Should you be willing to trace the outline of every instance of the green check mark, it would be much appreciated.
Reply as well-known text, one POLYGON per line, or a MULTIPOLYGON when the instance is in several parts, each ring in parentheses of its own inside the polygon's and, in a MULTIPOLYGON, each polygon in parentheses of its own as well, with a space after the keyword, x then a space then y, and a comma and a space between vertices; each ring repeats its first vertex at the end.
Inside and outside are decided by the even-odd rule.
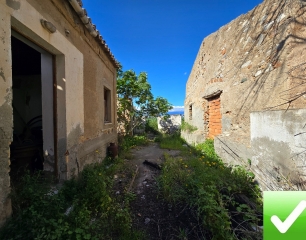
POLYGON ((305 239, 306 233, 306 191, 268 191, 264 193, 264 235, 264 240, 300 240, 305 239))
POLYGON ((271 221, 279 231, 279 232, 284 233, 288 232, 287 231, 306 208, 306 201, 304 200, 302 200, 295 208, 285 220, 284 222, 281 221, 278 216, 274 215, 271 217, 271 221))

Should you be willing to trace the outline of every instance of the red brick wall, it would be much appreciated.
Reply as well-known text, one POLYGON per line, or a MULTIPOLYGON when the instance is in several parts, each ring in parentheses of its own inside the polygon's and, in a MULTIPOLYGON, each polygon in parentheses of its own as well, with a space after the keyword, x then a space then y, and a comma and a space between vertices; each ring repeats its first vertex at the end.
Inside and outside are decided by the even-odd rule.
POLYGON ((214 139, 215 136, 221 134, 222 127, 221 122, 220 102, 220 96, 215 97, 210 99, 208 99, 208 103, 209 111, 208 110, 209 115, 208 134, 208 138, 214 139))

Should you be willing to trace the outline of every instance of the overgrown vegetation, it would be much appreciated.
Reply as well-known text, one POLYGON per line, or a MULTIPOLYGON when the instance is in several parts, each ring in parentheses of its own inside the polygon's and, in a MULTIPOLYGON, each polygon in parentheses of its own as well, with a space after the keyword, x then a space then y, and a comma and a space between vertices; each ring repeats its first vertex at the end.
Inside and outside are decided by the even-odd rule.
POLYGON ((146 132, 150 132, 155 134, 159 134, 158 127, 157 117, 149 117, 146 121, 145 130, 146 132))
POLYGON ((187 122, 183 120, 182 119, 181 129, 182 131, 186 131, 190 133, 191 133, 197 130, 197 127, 192 125, 187 122))
POLYGON ((164 149, 182 150, 187 150, 187 146, 185 141, 181 138, 179 133, 175 133, 177 134, 170 135, 164 134, 165 135, 160 135, 155 141, 160 143, 160 147, 164 149))
MULTIPOLYGON (((50 188, 50 183, 44 182, 39 174, 31 177, 28 173, 22 178, 21 183, 18 189, 14 189, 11 195, 13 202, 14 212, 13 216, 3 227, 0 231, 0 239, 110 239, 141 239, 142 233, 135 231, 131 228, 132 219, 130 214, 129 203, 132 200, 131 193, 124 193, 121 198, 116 198, 112 192, 113 180, 114 173, 123 170, 123 161, 119 158, 113 160, 106 158, 103 162, 86 166, 79 176, 67 181, 60 187, 54 186, 50 188)), ((124 151, 128 151, 133 146, 146 143, 146 139, 143 135, 134 137, 126 137, 123 142, 123 147, 124 151)))
POLYGON ((119 124, 123 127, 126 134, 131 135, 133 134, 133 129, 142 124, 144 120, 149 117, 155 117, 165 115, 172 107, 168 100, 162 97, 154 97, 151 91, 151 86, 147 78, 147 73, 141 71, 138 76, 133 70, 123 71, 121 66, 117 72, 117 83, 118 105, 117 112, 118 120, 119 124))
MULTIPOLYGON (((86 166, 79 176, 67 181, 60 187, 53 187, 43 182, 40 175, 25 175, 17 191, 12 191, 12 197, 14 208, 13 216, 0 231, 0 239, 119 239, 128 240, 145 238, 145 233, 137 231, 132 229, 132 216, 129 205, 135 198, 135 194, 126 190, 130 182, 124 184, 114 183, 114 176, 120 174, 132 180, 134 172, 127 170, 123 160, 131 148, 149 143, 146 136, 125 136, 120 139, 120 157, 114 160, 107 158, 101 163, 86 166), (113 186, 121 186, 122 194, 117 195, 112 190, 113 186)), ((241 167, 227 167, 214 151, 213 141, 209 140, 194 147, 188 146, 179 134, 167 135, 160 135, 156 138, 162 148, 182 150, 179 156, 173 158, 166 154, 161 173, 157 180, 160 197, 174 206, 187 206, 182 208, 190 210, 190 216, 196 216, 204 233, 206 239, 261 239, 263 235, 252 228, 261 225, 262 201, 261 192, 254 182, 254 175, 241 167)), ((191 229, 179 228, 176 235, 183 239, 188 239, 191 229)), ((195 229, 200 229, 197 225, 195 229)))
MULTIPOLYGON (((262 208, 261 193, 258 187, 254 182, 254 175, 241 167, 227 167, 215 153, 212 140, 207 140, 205 143, 198 145, 195 149, 191 148, 184 153, 181 157, 172 157, 165 155, 165 160, 159 180, 159 187, 163 197, 173 204, 187 204, 190 208, 201 220, 203 227, 209 231, 211 235, 209 239, 261 239, 262 234, 253 230, 252 228, 262 224, 261 221, 262 208)), ((176 136, 171 139, 169 136, 166 141, 168 147, 173 146, 178 150, 179 140, 176 136)))
POLYGON ((128 135, 124 136, 120 136, 118 140, 119 140, 119 158, 124 159, 132 159, 132 155, 130 153, 130 149, 140 145, 144 145, 148 144, 148 140, 146 136, 144 135, 139 135, 131 136, 128 135))

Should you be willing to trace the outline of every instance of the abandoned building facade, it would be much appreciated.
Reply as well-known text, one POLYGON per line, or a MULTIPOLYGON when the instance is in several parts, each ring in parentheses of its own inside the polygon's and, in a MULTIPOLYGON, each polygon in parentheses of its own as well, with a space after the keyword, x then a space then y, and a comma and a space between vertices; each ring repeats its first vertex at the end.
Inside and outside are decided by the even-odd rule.
POLYGON ((277 190, 289 183, 297 188, 304 184, 306 173, 306 39, 306 8, 305 1, 295 0, 266 0, 246 14, 239 17, 204 39, 201 45, 186 86, 186 94, 184 106, 185 121, 196 127, 197 131, 190 133, 182 131, 182 136, 190 143, 199 143, 209 138, 214 140, 215 149, 219 156, 228 163, 234 165, 243 165, 253 170, 260 185, 263 190, 277 190))
POLYGON ((116 103, 116 71, 118 64, 105 42, 89 18, 80 0, 0 0, 0 7, 0 137, 0 225, 11 213, 11 202, 8 196, 11 188, 11 179, 17 176, 20 168, 25 167, 30 171, 43 170, 61 180, 69 179, 72 175, 76 175, 87 164, 101 161, 106 155, 107 146, 112 142, 117 142, 116 103))

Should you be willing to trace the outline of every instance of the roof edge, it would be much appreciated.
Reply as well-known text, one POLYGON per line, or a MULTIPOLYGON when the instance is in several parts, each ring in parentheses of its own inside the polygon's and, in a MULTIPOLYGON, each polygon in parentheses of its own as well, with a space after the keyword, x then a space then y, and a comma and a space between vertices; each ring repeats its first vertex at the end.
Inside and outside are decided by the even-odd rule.
POLYGON ((86 9, 83 8, 83 5, 82 0, 67 0, 75 11, 81 20, 82 22, 89 32, 91 36, 93 36, 98 42, 101 46, 104 51, 110 58, 112 62, 117 69, 120 68, 120 64, 115 58, 110 49, 106 43, 106 42, 100 34, 100 32, 96 29, 96 25, 94 25, 91 21, 90 17, 88 17, 86 9))

